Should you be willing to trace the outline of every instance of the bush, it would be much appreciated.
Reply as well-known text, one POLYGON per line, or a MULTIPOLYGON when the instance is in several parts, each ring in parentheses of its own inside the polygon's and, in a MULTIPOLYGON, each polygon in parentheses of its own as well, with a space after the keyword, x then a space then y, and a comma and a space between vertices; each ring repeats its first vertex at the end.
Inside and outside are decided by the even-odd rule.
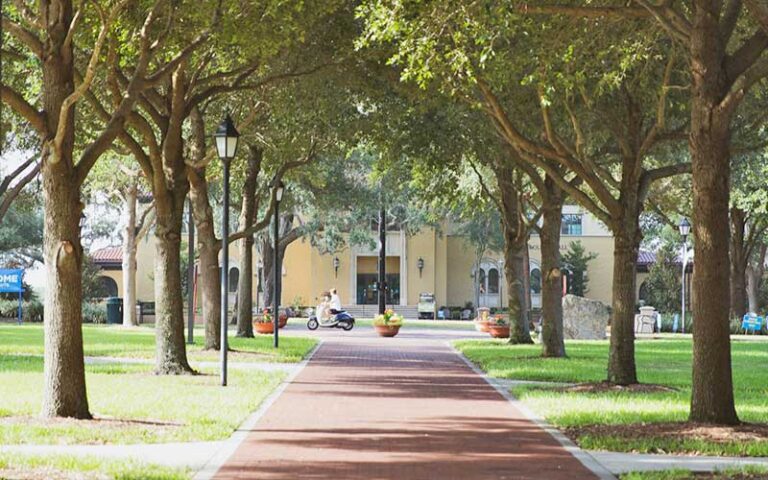
POLYGON ((84 302, 82 305, 82 319, 83 323, 105 324, 107 320, 107 313, 106 304, 93 302, 84 302))
MULTIPOLYGON (((22 320, 25 322, 42 322, 43 318, 43 304, 38 300, 34 298, 22 303, 22 320)), ((16 319, 18 315, 18 300, 0 300, 0 318, 16 319)))

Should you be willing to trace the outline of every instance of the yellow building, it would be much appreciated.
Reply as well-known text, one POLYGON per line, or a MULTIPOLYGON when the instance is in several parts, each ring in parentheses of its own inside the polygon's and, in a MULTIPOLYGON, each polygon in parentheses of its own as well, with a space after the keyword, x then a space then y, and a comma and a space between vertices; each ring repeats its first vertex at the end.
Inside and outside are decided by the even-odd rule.
MULTIPOLYGON (((387 283, 389 287, 388 304, 398 306, 413 315, 421 293, 435 294, 436 306, 461 307, 470 302, 489 307, 505 307, 506 284, 503 272, 503 256, 501 252, 487 252, 479 261, 479 271, 473 246, 447 226, 442 233, 428 228, 410 236, 401 231, 387 232, 387 283)), ((343 304, 355 311, 374 311, 360 306, 376 304, 377 252, 375 248, 353 246, 331 254, 323 254, 306 240, 301 239, 292 243, 287 249, 282 271, 282 305, 315 305, 324 291, 336 288, 343 304)), ((563 223, 560 250, 565 252, 573 241, 580 241, 588 252, 594 252, 598 256, 589 263, 587 275, 589 280, 587 296, 610 305, 613 262, 613 238, 604 225, 578 206, 565 206, 563 214, 563 223)), ((137 255, 137 297, 140 302, 152 302, 154 298, 153 272, 154 264, 154 238, 150 233, 139 243, 137 255)), ((119 247, 94 251, 93 258, 104 270, 103 274, 116 295, 123 296, 122 255, 119 247)), ((540 248, 538 236, 534 235, 530 240, 531 304, 534 309, 540 306, 540 248)), ((231 302, 233 306, 240 271, 238 249, 233 245, 230 250, 231 302)), ((261 261, 255 257, 254 299, 262 304, 258 291, 261 274, 261 261)), ((638 278, 638 288, 646 274, 641 272, 638 278)))

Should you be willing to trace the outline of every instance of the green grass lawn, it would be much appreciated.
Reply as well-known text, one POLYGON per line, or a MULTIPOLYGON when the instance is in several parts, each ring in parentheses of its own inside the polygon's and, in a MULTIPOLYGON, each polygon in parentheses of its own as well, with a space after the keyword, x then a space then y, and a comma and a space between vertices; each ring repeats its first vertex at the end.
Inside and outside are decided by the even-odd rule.
MULTIPOLYGON (((84 348, 86 356, 132 358, 153 358, 155 353, 155 342, 154 329, 146 327, 125 328, 121 326, 83 325, 84 348)), ((314 339, 305 337, 283 336, 280 343, 280 348, 275 350, 272 345, 272 336, 259 335, 255 338, 237 338, 231 331, 229 339, 231 352, 229 358, 231 362, 283 362, 292 363, 301 361, 317 343, 314 339)), ((0 355, 9 354, 43 355, 43 332, 41 324, 0 324, 0 355)), ((187 345, 187 350, 190 361, 218 361, 219 353, 215 351, 203 351, 204 332, 200 327, 194 330, 194 345, 187 345)))
POLYGON ((690 471, 682 469, 677 469, 660 471, 640 472, 631 472, 620 476, 620 480, 700 480, 704 479, 719 480, 750 480, 765 479, 768 473, 768 469, 757 466, 748 466, 743 468, 727 469, 709 474, 696 474, 690 471))
MULTIPOLYGON (((0 444, 151 443, 158 442, 224 439, 272 392, 285 376, 284 372, 268 372, 251 368, 230 368, 228 387, 220 388, 217 369, 199 368, 201 375, 189 376, 157 376, 152 373, 152 364, 86 364, 87 385, 90 410, 97 417, 97 421, 44 420, 37 417, 42 403, 43 338, 42 325, 36 324, 18 325, 0 325, 0 444)), ((121 327, 85 325, 83 329, 85 354, 89 356, 152 359, 154 355, 154 331, 146 327, 127 329, 121 327)), ((278 350, 273 349, 271 336, 246 339, 232 337, 231 348, 235 350, 230 356, 231 362, 299 362, 314 346, 317 340, 298 337, 284 337, 278 350)), ((188 347, 191 361, 216 361, 219 353, 202 351, 203 330, 196 330, 196 344, 188 347)))
POLYGON ((79 457, 52 455, 38 455, 0 454, 0 479, 9 478, 72 478, 66 475, 77 473, 77 478, 86 480, 93 479, 103 480, 105 478, 116 480, 186 480, 192 478, 192 473, 185 469, 171 468, 158 465, 151 465, 128 461, 105 460, 91 457, 79 457), (40 474, 35 477, 28 477, 36 474, 40 474))
POLYGON ((0 444, 111 444, 217 440, 227 438, 234 430, 277 386, 285 376, 285 372, 265 372, 260 370, 230 368, 227 388, 220 387, 217 371, 206 371, 196 376, 156 376, 151 371, 151 366, 116 364, 85 366, 90 410, 98 419, 94 421, 47 420, 37 417, 42 403, 42 357, 2 355, 0 360, 0 444))
MULTIPOLYGON (((636 357, 639 380, 644 383, 652 383, 672 387, 677 391, 647 393, 629 392, 563 392, 547 386, 522 386, 513 388, 513 394, 553 424, 561 428, 595 425, 632 424, 658 422, 682 422, 687 419, 691 389, 691 340, 637 340, 636 357)), ((568 359, 545 359, 540 357, 540 345, 510 346, 498 341, 459 341, 454 344, 471 360, 490 375, 498 378, 577 383, 603 381, 606 377, 608 343, 604 341, 573 341, 567 343, 568 359)), ((735 396, 739 416, 743 422, 768 423, 768 344, 760 342, 733 341, 732 348, 735 396)), ((768 441, 735 441, 722 443, 654 437, 635 440, 618 437, 587 434, 576 439, 583 448, 651 453, 664 452, 682 452, 721 455, 768 456, 768 441)))

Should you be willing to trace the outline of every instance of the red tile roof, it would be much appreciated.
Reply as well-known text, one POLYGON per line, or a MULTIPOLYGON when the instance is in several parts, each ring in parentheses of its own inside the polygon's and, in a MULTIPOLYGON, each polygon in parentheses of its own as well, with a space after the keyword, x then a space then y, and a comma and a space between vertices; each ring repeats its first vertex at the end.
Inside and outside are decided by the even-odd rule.
POLYGON ((91 253, 91 257, 95 264, 109 264, 122 263, 122 247, 107 247, 95 251, 91 253))

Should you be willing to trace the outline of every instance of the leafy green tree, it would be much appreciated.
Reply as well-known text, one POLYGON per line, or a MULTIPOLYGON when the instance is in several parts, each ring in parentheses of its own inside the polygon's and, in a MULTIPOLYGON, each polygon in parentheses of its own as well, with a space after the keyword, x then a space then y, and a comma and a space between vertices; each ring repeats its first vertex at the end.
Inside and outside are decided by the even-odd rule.
POLYGON ((685 96, 671 86, 687 77, 684 63, 654 26, 639 22, 575 21, 556 18, 532 21, 501 5, 489 7, 472 2, 438 2, 402 4, 388 0, 374 0, 364 3, 359 12, 368 25, 362 43, 395 44, 391 61, 402 68, 402 78, 424 85, 437 81, 442 89, 484 111, 493 128, 521 161, 542 170, 566 194, 586 208, 611 229, 616 240, 612 295, 614 317, 607 379, 620 385, 638 382, 634 357, 634 328, 635 262, 642 235, 638 223, 651 185, 656 181, 691 170, 689 165, 668 140, 683 139, 687 125, 685 96), (594 30, 599 27, 603 33, 596 38, 594 30))
POLYGON ((43 215, 42 210, 34 201, 32 197, 26 198, 22 195, 9 209, 4 219, 0 224, 0 258, 3 263, 13 263, 29 267, 35 262, 43 262, 42 250, 43 242, 43 215))
POLYGON ((729 241, 729 189, 732 136, 740 107, 752 93, 764 90, 758 87, 768 75, 768 4, 759 0, 696 0, 677 4, 670 2, 655 3, 642 0, 634 0, 630 3, 606 8, 598 5, 564 6, 547 5, 521 10, 527 13, 576 15, 590 18, 617 17, 625 19, 651 18, 676 42, 684 47, 691 78, 689 151, 692 162, 693 192, 693 236, 697 249, 696 274, 693 280, 693 314, 698 323, 694 333, 694 358, 690 421, 735 424, 739 422, 734 403, 730 347, 729 312, 730 308, 729 241))
POLYGON ((41 153, 40 157, 45 225, 44 254, 48 286, 45 309, 45 335, 43 416, 90 418, 86 392, 81 328, 82 306, 82 266, 83 250, 80 240, 80 219, 84 206, 81 200, 81 189, 92 168, 119 135, 141 91, 165 79, 208 34, 204 31, 199 38, 176 51, 165 50, 164 41, 172 18, 179 10, 177 3, 166 9, 162 0, 147 8, 146 1, 128 10, 128 0, 107 1, 75 5, 74 0, 51 0, 32 5, 25 1, 2 3, 3 64, 0 97, 13 113, 14 118, 35 134, 41 153), (76 119, 76 111, 82 111, 82 100, 94 98, 91 87, 106 83, 99 67, 105 50, 117 53, 107 45, 116 46, 118 37, 141 59, 124 72, 124 77, 109 86, 119 89, 121 79, 125 88, 100 107, 96 121, 85 126, 76 119), (86 130, 90 141, 78 143, 75 139, 86 130), (12 53, 6 57, 6 44, 12 53), (119 28, 122 36, 113 36, 119 28))
POLYGON ((569 272, 568 279, 569 283, 568 288, 568 292, 574 295, 583 297, 589 291, 588 284, 589 280, 587 274, 589 262, 597 258, 597 254, 593 252, 587 253, 581 241, 575 241, 570 244, 568 250, 561 256, 561 268, 569 272))

